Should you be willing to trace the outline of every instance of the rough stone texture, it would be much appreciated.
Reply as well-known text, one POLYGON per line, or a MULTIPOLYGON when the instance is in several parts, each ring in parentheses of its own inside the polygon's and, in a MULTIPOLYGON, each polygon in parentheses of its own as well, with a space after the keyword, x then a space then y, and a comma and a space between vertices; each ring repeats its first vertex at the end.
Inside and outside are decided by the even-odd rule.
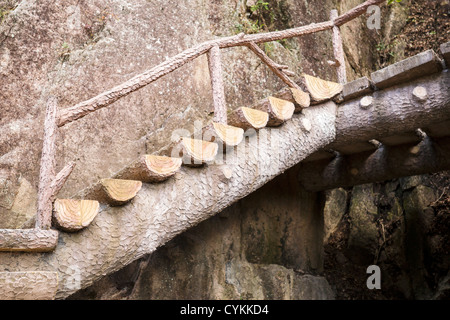
MULTIPOLYGON (((0 75, 5 84, 0 93, 0 201, 0 222, 3 227, 20 226, 34 211, 41 143, 44 103, 46 96, 51 93, 59 96, 62 107, 68 107, 130 78, 134 75, 195 44, 216 36, 225 36, 235 33, 234 26, 243 20, 247 9, 244 2, 191 1, 188 6, 175 1, 90 1, 69 1, 59 2, 25 0, 0 23, 0 75), (14 202, 25 204, 12 210, 14 202), (27 193, 26 201, 18 197, 27 193), (21 187, 29 191, 20 193, 21 187)), ((202 57, 166 78, 111 106, 64 128, 59 138, 60 144, 58 163, 61 167, 70 160, 77 160, 77 168, 63 191, 63 195, 70 195, 98 180, 109 176, 145 152, 153 153, 166 144, 174 129, 182 128, 192 129, 194 120, 209 118, 212 104, 206 58, 202 57)), ((281 82, 243 47, 224 52, 224 75, 226 94, 229 109, 244 105, 249 105, 279 88, 281 82)), ((297 75, 301 71, 332 80, 336 72, 325 63, 332 57, 331 38, 327 32, 268 46, 270 56, 276 61, 288 65, 297 75)), ((367 29, 365 17, 341 28, 351 79, 369 75, 375 62, 371 53, 376 43, 376 31, 367 29)), ((329 11, 334 8, 330 0, 319 6, 310 1, 301 2, 288 0, 276 2, 276 27, 280 29, 328 19, 329 11)), ((261 284, 262 274, 272 275, 276 270, 285 275, 292 271, 276 266, 248 267, 248 263, 240 263, 241 270, 250 272, 245 281, 231 273, 228 281, 236 286, 246 281, 256 287, 261 284)), ((79 270, 68 267, 62 271, 68 277, 63 285, 74 292, 78 287, 79 270)), ((348 10, 361 1, 340 1, 340 12, 348 10)), ((134 275, 135 269, 142 261, 137 261, 124 269, 123 273, 134 275)), ((120 224, 126 221, 114 212, 109 218, 120 224)), ((105 274, 112 271, 100 263, 95 267, 105 274)), ((191 278, 191 283, 202 281, 202 269, 198 269, 199 278, 191 278)), ((186 252, 180 250, 173 252, 181 259, 186 256, 186 252)), ((117 294, 114 286, 104 286, 105 291, 117 294)), ((11 265, 18 266, 19 256, 13 255, 11 265)), ((440 288, 445 292, 447 278, 440 281, 440 288)), ((260 286, 256 294, 264 297, 264 286, 260 286)), ((399 279, 404 288, 409 287, 406 278, 399 279)), ((202 240, 202 234, 193 234, 190 238, 202 240)), ((114 260, 113 243, 109 258, 114 260)), ((296 278, 312 280, 307 276, 301 277, 295 273, 296 278)), ((382 29, 383 35, 396 33, 382 29)), ((409 1, 403 0, 401 7, 406 7, 409 1)), ((391 13, 401 6, 391 6, 391 13)), ((137 279, 129 276, 126 281, 131 282, 137 279)), ((285 288, 285 283, 278 283, 280 288, 285 288)), ((121 236, 120 231, 115 229, 117 237, 121 236)), ((276 292, 289 292, 284 289, 276 292)))
MULTIPOLYGON (((336 299, 448 299, 448 269, 450 262, 448 238, 450 225, 448 219, 449 206, 448 173, 444 173, 407 177, 379 183, 358 186, 349 190, 350 205, 348 209, 343 207, 342 217, 335 232, 331 234, 325 247, 325 276, 336 294, 336 299), (366 269, 369 264, 377 264, 381 270, 381 290, 367 290, 365 283, 367 278, 366 269)), ((328 203, 334 198, 327 198, 328 203)))
POLYGON ((342 217, 346 210, 347 206, 348 195, 347 191, 342 188, 337 188, 325 192, 326 199, 323 211, 324 221, 324 242, 326 243, 331 234, 335 232, 342 217))
POLYGON ((447 68, 450 68, 450 42, 446 42, 448 43, 441 44, 440 47, 440 52, 442 55, 445 61, 447 68))
POLYGON ((302 190, 297 182, 298 168, 294 167, 253 193, 213 217, 175 238, 151 255, 146 256, 128 267, 100 280, 92 286, 73 295, 69 299, 332 299, 334 295, 324 278, 320 276, 314 276, 308 273, 320 275, 322 271, 323 257, 321 247, 323 237, 322 228, 323 223, 316 195, 302 190))
POLYGON ((385 88, 423 76, 429 75, 438 72, 443 69, 438 56, 432 50, 428 50, 417 55, 398 62, 380 70, 375 71, 371 75, 371 79, 377 88, 385 88))
POLYGON ((342 94, 345 101, 365 95, 369 94, 374 91, 373 90, 373 85, 370 80, 366 77, 362 77, 362 78, 357 79, 347 83, 344 85, 342 94))
MULTIPOLYGON (((401 60, 405 57, 403 51, 406 45, 405 41, 398 41, 395 37, 407 22, 407 16, 410 0, 404 0, 400 3, 394 3, 396 5, 382 6, 380 14, 380 29, 369 29, 367 22, 374 12, 372 11, 340 27, 342 37, 346 61, 347 79, 349 81, 357 79, 363 76, 369 77, 372 71, 384 66, 379 64, 380 56, 384 51, 388 43, 395 42, 395 45, 389 48, 391 54, 394 55, 396 60, 401 60)), ((363 2, 359 0, 347 0, 345 1, 339 1, 339 13, 345 12, 363 2)))

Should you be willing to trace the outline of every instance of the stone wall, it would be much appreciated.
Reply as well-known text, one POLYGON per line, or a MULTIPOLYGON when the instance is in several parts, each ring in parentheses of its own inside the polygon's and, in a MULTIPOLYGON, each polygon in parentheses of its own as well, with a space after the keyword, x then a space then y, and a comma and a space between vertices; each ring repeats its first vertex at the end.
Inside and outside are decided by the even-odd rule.
POLYGON ((360 185, 347 190, 340 188, 327 192, 324 210, 325 226, 327 231, 325 239, 325 276, 332 286, 338 299, 448 299, 450 292, 450 276, 448 272, 450 264, 449 230, 450 196, 448 188, 450 177, 448 171, 436 174, 408 177, 380 183, 360 185), (367 290, 365 283, 368 276, 366 272, 367 267, 372 264, 379 265, 381 272, 381 290, 367 290))

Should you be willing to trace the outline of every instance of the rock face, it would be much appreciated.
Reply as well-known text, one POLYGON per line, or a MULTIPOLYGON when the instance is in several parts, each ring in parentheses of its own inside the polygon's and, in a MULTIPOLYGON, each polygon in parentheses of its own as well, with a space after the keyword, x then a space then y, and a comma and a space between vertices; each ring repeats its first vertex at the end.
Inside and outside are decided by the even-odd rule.
MULTIPOLYGON (((448 189, 449 177, 448 173, 409 177, 386 182, 358 186, 346 191, 349 198, 349 208, 340 213, 341 219, 333 234, 329 237, 325 249, 325 276, 335 290, 338 299, 447 299, 449 294, 448 286, 449 248, 448 241, 449 227, 448 214, 450 210, 448 189), (366 268, 373 263, 381 268, 381 290, 368 290, 365 285, 367 277, 366 268)), ((326 203, 333 202, 336 194, 330 193, 327 198, 326 203)), ((336 222, 325 219, 325 229, 336 222)))

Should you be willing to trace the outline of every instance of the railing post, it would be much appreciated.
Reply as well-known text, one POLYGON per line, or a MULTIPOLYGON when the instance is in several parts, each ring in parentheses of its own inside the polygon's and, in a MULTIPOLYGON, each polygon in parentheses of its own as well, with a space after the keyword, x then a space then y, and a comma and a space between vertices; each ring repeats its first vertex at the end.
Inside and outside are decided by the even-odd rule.
MULTIPOLYGON (((345 61, 341 33, 338 25, 334 25, 332 29, 332 36, 333 48, 335 59, 338 63, 336 68, 337 72, 338 82, 344 85, 347 81, 345 61)), ((330 20, 333 21, 338 17, 338 10, 331 10, 330 16, 330 20)))
POLYGON ((52 96, 47 101, 44 128, 44 137, 43 144, 40 167, 38 198, 38 204, 36 222, 36 228, 41 229, 48 229, 51 227, 52 207, 52 195, 53 197, 52 185, 55 179, 55 152, 56 150, 55 145, 57 130, 56 119, 57 121, 57 98, 52 96))
POLYGON ((213 45, 208 52, 208 59, 210 75, 213 96, 214 114, 214 121, 218 123, 227 124, 227 109, 225 99, 222 70, 221 57, 220 49, 218 45, 213 45))
POLYGON ((254 43, 250 42, 247 46, 248 46, 250 50, 254 52, 276 75, 286 84, 290 87, 293 88, 301 90, 301 88, 294 81, 290 79, 286 73, 287 71, 287 66, 280 65, 274 62, 270 57, 265 54, 265 52, 254 43))

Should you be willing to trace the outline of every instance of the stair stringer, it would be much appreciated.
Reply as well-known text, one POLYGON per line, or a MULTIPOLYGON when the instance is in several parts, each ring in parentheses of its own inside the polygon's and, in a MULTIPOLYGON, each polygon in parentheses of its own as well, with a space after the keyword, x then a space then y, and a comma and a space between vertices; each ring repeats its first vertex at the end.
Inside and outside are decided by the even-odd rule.
POLYGON ((221 211, 235 202, 253 192, 283 172, 334 141, 336 133, 335 124, 337 107, 334 102, 330 101, 304 110, 278 128, 263 128, 246 138, 233 152, 228 151, 222 164, 217 163, 199 168, 190 168, 185 166, 172 178, 164 182, 156 184, 143 184, 142 189, 130 203, 121 207, 102 206, 98 215, 89 227, 75 233, 61 233, 57 247, 52 253, 26 253, 0 252, 0 271, 32 271, 36 270, 57 272, 59 280, 56 298, 62 299, 91 284, 102 277, 118 270, 135 260, 154 251, 176 236, 221 211), (310 131, 303 130, 302 121, 305 117, 313 124, 310 131))

